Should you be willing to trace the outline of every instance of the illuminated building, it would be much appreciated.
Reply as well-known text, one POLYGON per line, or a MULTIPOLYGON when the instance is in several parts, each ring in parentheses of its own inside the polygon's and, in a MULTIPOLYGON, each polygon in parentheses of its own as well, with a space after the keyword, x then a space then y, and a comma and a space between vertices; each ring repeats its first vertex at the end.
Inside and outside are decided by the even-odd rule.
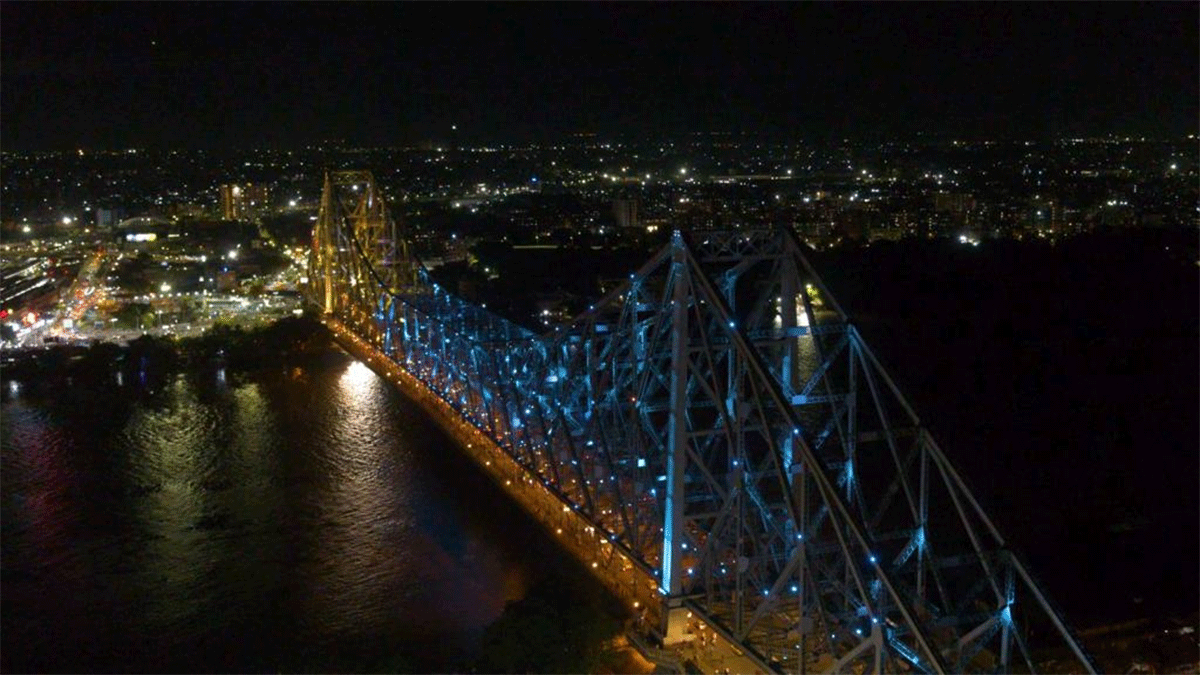
POLYGON ((268 190, 266 185, 246 184, 224 184, 219 187, 222 220, 236 220, 250 218, 256 215, 268 206, 268 190))
POLYGON ((638 203, 636 199, 623 198, 614 200, 613 205, 613 212, 616 222, 619 227, 636 227, 639 225, 638 216, 638 203))

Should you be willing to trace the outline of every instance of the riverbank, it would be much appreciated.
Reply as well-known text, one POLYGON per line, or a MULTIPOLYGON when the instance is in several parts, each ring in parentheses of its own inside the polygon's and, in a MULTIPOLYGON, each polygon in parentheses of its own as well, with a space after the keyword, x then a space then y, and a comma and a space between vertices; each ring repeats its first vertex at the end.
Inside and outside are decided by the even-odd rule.
POLYGON ((225 377, 238 377, 265 369, 287 367, 328 354, 333 344, 328 331, 315 319, 304 316, 283 318, 265 326, 247 329, 219 323, 197 337, 179 337, 144 335, 127 343, 97 342, 90 345, 54 345, 39 349, 6 351, 0 359, 0 375, 9 389, 48 389, 114 380, 119 383, 163 381, 174 373, 195 368, 221 370, 225 377))

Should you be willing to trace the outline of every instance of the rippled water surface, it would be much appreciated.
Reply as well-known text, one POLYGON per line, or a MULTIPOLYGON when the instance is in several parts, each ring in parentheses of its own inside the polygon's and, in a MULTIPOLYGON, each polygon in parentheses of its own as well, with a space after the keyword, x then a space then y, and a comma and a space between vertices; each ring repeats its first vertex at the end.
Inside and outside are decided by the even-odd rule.
POLYGON ((94 671, 445 670, 472 652, 481 630, 536 580, 570 566, 539 531, 462 457, 416 407, 363 366, 340 354, 316 364, 241 381, 207 369, 168 378, 160 385, 44 388, 5 382, 2 412, 2 595, 3 671, 94 671))

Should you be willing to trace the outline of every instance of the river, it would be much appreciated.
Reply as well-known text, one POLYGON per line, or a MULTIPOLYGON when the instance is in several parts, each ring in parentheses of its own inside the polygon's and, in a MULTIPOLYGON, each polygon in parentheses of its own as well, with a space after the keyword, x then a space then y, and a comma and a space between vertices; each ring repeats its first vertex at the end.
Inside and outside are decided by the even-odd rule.
POLYGON ((128 374, 99 385, 49 387, 9 380, 3 383, 0 470, 3 570, 2 630, 4 671, 177 672, 444 670, 468 667, 485 628, 513 601, 547 578, 585 594, 594 590, 538 527, 467 461, 417 407, 362 365, 338 351, 303 365, 239 378, 209 365, 144 383, 128 374))

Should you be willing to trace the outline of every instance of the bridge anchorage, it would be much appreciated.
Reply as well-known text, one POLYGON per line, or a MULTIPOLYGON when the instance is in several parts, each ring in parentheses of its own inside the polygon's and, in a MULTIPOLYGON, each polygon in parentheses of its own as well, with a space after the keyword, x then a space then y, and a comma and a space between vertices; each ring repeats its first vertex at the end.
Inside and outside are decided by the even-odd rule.
POLYGON ((412 393, 505 488, 593 570, 639 617, 630 636, 660 663, 710 672, 1035 672, 1035 650, 1047 649, 1074 671, 1095 672, 1094 666, 1040 587, 1004 539, 804 256, 792 233, 778 230, 682 232, 588 311, 546 334, 535 333, 448 293, 409 255, 369 172, 330 172, 314 237, 308 296, 345 346, 412 393))

